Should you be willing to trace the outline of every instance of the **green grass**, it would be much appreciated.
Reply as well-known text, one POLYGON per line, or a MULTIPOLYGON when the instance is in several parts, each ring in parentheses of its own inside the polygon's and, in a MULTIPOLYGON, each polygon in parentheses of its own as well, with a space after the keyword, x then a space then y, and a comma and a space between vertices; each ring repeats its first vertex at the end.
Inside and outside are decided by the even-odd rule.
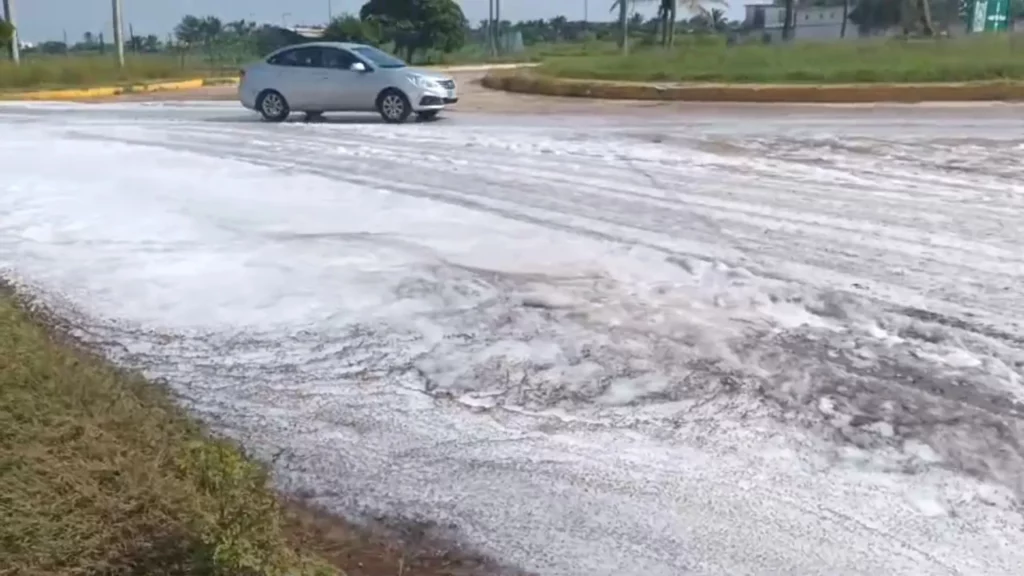
POLYGON ((679 46, 671 50, 656 48, 638 49, 628 56, 610 53, 547 58, 536 72, 557 77, 631 81, 751 83, 805 83, 956 82, 1024 78, 1024 44, 1017 45, 1010 34, 957 40, 919 41, 888 40, 820 43, 796 43, 789 45, 740 45, 727 47, 721 38, 682 37, 679 46))
POLYGON ((211 438, 175 408, 158 388, 54 341, 7 293, 0 293, 0 566, 0 574, 126 574, 267 575, 333 573, 330 569, 294 551, 285 532, 285 517, 274 493, 267 487, 267 473, 230 443, 211 438))
POLYGON ((125 68, 119 69, 113 55, 83 55, 57 56, 29 54, 23 60, 20 66, 15 66, 9 61, 0 61, 0 90, 12 91, 57 88, 72 88, 121 84, 151 81, 212 76, 236 73, 237 66, 210 64, 202 58, 191 56, 183 58, 173 54, 126 54, 125 68))

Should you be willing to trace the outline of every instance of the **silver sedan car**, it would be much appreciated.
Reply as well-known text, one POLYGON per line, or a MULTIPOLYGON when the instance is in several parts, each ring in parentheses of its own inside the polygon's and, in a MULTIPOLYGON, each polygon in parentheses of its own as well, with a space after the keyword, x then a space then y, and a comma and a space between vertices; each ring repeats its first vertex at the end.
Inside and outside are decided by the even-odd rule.
POLYGON ((456 84, 452 78, 432 71, 412 68, 400 59, 369 45, 333 42, 316 42, 286 47, 273 52, 262 61, 246 66, 241 72, 238 94, 242 105, 258 112, 268 121, 281 122, 292 112, 301 112, 314 119, 326 112, 378 112, 386 122, 401 123, 414 113, 421 119, 432 119, 447 106, 457 102, 456 84))

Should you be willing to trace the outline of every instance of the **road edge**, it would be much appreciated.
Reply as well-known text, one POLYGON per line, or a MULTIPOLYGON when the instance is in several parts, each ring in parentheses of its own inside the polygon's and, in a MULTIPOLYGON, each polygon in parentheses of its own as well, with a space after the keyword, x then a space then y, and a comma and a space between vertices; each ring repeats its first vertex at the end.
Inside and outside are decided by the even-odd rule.
POLYGON ((775 85, 755 84, 684 84, 623 82, 558 78, 523 71, 498 71, 487 74, 480 82, 484 87, 495 90, 532 95, 615 100, 755 103, 807 103, 840 104, 949 102, 982 101, 1024 101, 1024 81, 999 81, 956 83, 896 84, 775 85))

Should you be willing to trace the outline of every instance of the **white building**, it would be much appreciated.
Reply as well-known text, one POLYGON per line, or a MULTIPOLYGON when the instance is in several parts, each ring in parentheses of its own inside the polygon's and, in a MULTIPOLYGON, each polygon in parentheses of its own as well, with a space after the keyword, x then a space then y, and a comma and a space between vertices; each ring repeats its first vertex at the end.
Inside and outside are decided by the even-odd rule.
MULTIPOLYGON (((821 41, 841 38, 843 19, 843 6, 807 7, 796 7, 793 12, 792 35, 793 40, 814 40, 821 41)), ((748 30, 748 34, 772 43, 781 41, 785 19, 785 7, 773 4, 752 4, 746 6, 744 25, 748 30)), ((857 26, 848 20, 846 30, 846 38, 858 38, 857 26)))

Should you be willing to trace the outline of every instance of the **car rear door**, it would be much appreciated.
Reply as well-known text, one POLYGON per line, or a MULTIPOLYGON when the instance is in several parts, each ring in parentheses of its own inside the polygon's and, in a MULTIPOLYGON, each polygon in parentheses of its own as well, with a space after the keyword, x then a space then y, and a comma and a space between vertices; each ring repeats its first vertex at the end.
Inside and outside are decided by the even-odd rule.
POLYGON ((284 96, 293 110, 321 110, 315 106, 319 98, 320 87, 323 81, 322 54, 322 49, 315 46, 300 47, 302 46, 280 52, 267 61, 273 67, 276 78, 269 87, 276 89, 284 96))

